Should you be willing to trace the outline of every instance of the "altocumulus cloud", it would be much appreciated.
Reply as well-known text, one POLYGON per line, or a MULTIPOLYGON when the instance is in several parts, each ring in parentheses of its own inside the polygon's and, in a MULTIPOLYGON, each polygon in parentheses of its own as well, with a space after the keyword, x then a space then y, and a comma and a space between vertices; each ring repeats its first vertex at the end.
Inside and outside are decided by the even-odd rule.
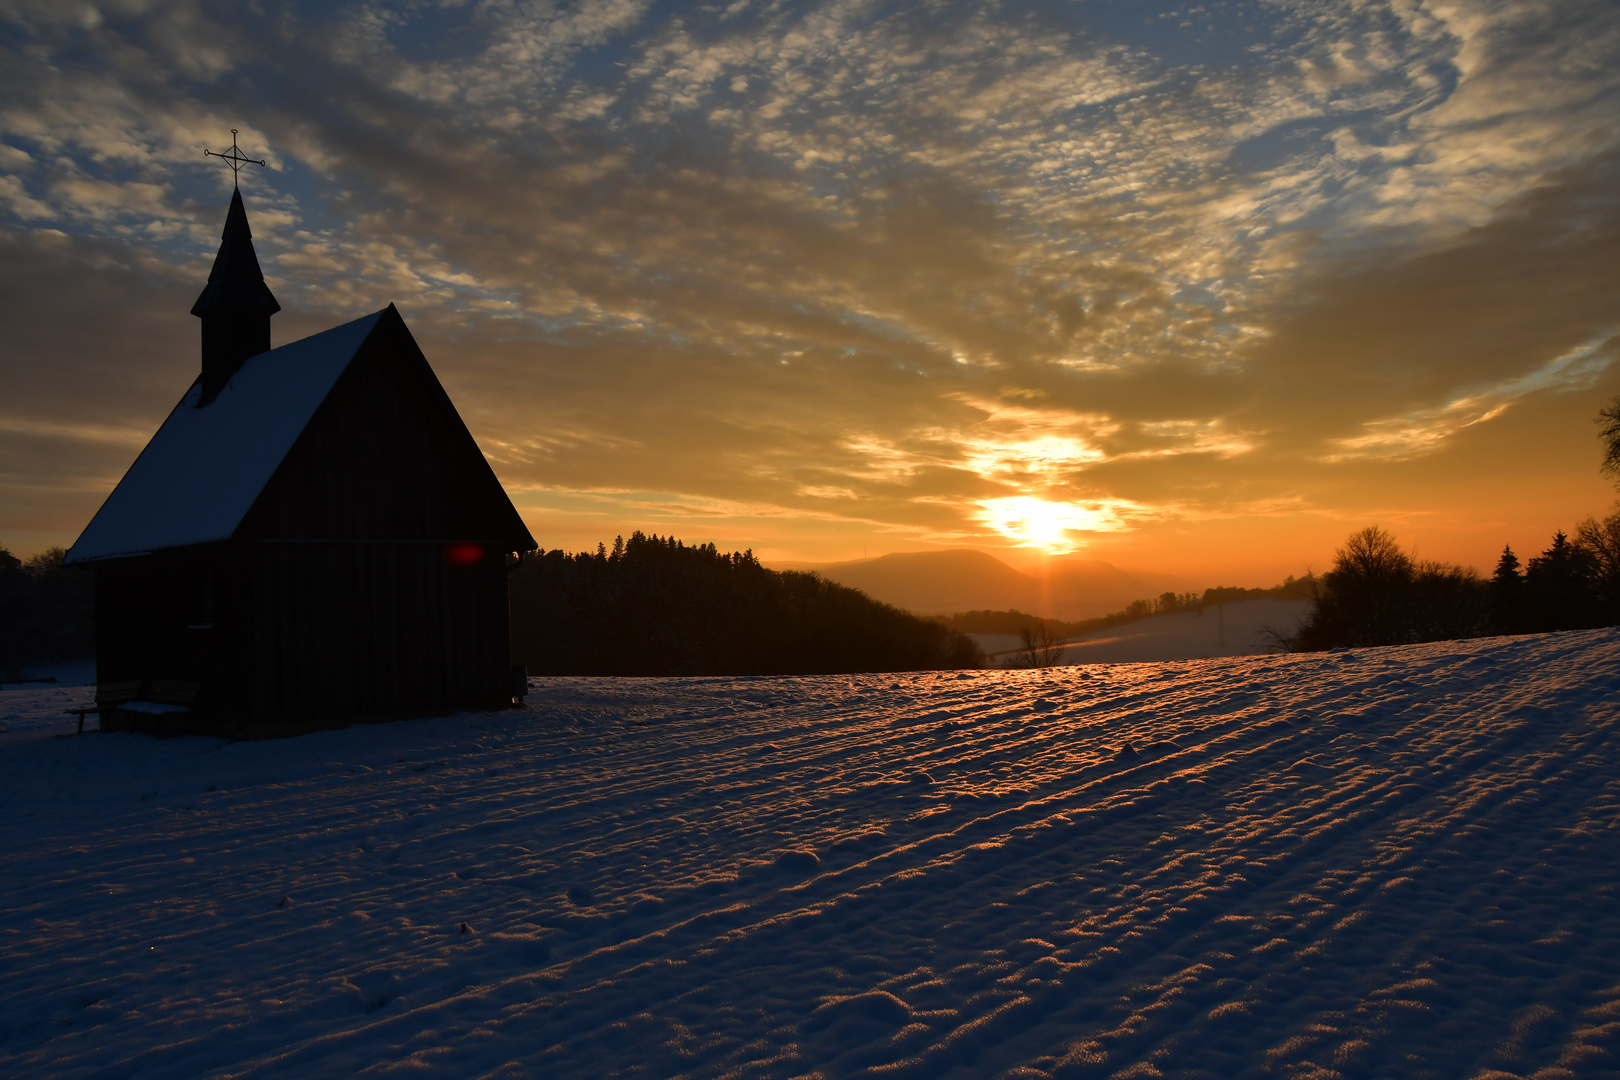
POLYGON ((283 305, 278 342, 395 300, 411 320, 504 480, 550 544, 651 524, 794 555, 847 554, 876 534, 897 545, 1030 542, 1054 550, 1237 518, 1316 514, 1332 524, 1369 506, 1395 515, 1429 503, 1448 473, 1421 465, 1491 431, 1534 437, 1508 419, 1534 401, 1547 425, 1590 414, 1617 351, 1620 10, 1611 3, 812 4, 458 3, 240 5, 5 2, 0 70, 0 270, 9 342, 0 412, 0 493, 6 536, 71 539, 187 381, 196 346, 187 310, 217 242, 226 177, 199 156, 234 127, 270 167, 244 181, 260 254, 283 305))

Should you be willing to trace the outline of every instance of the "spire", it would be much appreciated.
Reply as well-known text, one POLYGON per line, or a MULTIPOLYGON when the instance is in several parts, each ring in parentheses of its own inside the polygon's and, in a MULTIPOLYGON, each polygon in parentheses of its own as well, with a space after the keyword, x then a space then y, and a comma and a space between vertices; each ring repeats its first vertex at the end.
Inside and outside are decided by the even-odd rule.
POLYGON ((206 286, 190 312, 202 320, 202 394, 198 407, 210 403, 247 358, 270 349, 270 317, 281 308, 263 279, 240 191, 234 189, 222 236, 222 241, 206 286))

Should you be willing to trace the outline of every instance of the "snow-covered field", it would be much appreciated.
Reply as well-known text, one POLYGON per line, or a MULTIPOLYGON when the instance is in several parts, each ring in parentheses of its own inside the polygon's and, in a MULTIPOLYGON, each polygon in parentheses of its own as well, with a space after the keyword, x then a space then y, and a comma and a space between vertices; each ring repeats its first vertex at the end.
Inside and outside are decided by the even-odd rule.
POLYGON ((262 744, 115 735, 58 738, 73 722, 56 711, 85 690, 6 690, 0 704, 0 1074, 8 1077, 409 1076, 1354 1077, 1615 1077, 1620 1058, 1620 632, 1600 631, 1325 654, 1048 670, 810 678, 538 681, 525 710, 360 728, 262 744))
MULTIPOLYGON (((1154 616, 1071 639, 1059 658, 1063 664, 1127 663, 1267 654, 1279 651, 1276 643, 1267 633, 1268 628, 1291 635, 1307 617, 1312 606, 1309 601, 1260 598, 1206 607, 1199 610, 1154 616)), ((1022 642, 1018 635, 970 635, 995 662, 1017 658, 1022 642)))

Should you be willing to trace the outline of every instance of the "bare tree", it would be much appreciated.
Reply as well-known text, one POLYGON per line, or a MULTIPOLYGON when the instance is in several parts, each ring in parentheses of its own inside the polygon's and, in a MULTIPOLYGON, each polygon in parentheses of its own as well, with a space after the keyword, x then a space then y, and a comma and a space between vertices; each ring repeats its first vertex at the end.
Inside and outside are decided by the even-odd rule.
POLYGON ((1601 522, 1590 517, 1577 526, 1575 544, 1583 550, 1586 556, 1589 585, 1604 609, 1607 620, 1620 619, 1620 507, 1601 522))
POLYGON ((1595 421, 1600 427, 1600 439, 1604 442, 1605 455, 1599 471, 1620 483, 1620 396, 1618 396, 1599 411, 1595 421))
POLYGON ((1039 624, 1025 626, 1020 630, 1022 658, 1025 662, 1024 666, 1032 668, 1044 668, 1057 666, 1065 643, 1048 622, 1042 620, 1039 624))
MULTIPOLYGON (((1279 652, 1288 653, 1303 651, 1302 640, 1304 620, 1299 620, 1291 632, 1268 624, 1261 625, 1260 636, 1279 652)), ((1320 580, 1309 566, 1303 579, 1296 579, 1289 575, 1285 582, 1285 587, 1311 601, 1313 613, 1321 608, 1323 596, 1320 580)))

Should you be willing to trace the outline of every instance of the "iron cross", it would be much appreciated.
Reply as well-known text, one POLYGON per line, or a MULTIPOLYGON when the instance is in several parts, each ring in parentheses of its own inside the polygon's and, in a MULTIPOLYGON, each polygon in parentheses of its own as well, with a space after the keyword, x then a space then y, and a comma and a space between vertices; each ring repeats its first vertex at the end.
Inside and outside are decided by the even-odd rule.
POLYGON ((205 148, 203 152, 205 156, 213 156, 223 158, 233 171, 233 186, 240 187, 236 177, 241 168, 250 163, 263 167, 267 163, 261 159, 253 159, 242 154, 236 143, 237 129, 231 129, 233 140, 232 146, 227 152, 217 153, 205 148))

